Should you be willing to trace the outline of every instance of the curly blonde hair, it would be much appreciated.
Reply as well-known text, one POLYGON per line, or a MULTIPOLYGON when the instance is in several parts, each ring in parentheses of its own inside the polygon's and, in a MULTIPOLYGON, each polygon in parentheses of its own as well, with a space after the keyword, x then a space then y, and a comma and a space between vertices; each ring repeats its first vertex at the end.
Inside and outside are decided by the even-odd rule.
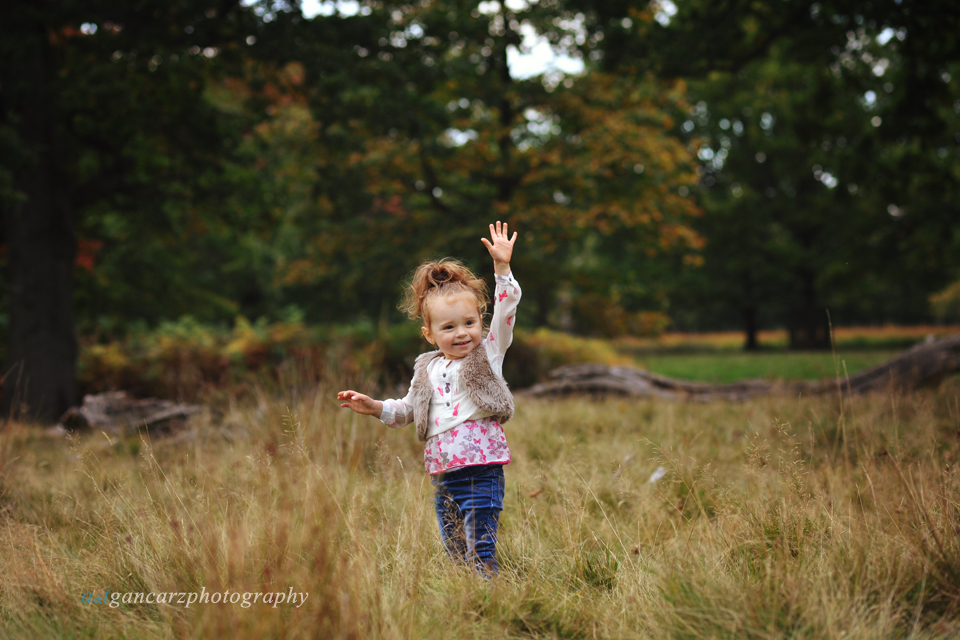
POLYGON ((489 295, 486 283, 461 262, 452 258, 443 258, 439 260, 424 262, 417 268, 404 291, 404 296, 398 308, 412 319, 421 319, 425 326, 430 323, 427 313, 427 303, 436 296, 463 293, 469 293, 475 296, 481 319, 484 315, 489 303, 489 295))

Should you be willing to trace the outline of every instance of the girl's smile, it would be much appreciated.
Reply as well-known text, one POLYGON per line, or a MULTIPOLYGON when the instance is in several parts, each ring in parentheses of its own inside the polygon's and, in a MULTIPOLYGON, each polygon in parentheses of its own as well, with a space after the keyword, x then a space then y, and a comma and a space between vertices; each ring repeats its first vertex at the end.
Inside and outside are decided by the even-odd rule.
POLYGON ((476 299, 471 293, 440 296, 431 299, 428 305, 428 326, 423 327, 423 334, 429 342, 436 345, 448 359, 461 359, 481 342, 482 325, 476 299))

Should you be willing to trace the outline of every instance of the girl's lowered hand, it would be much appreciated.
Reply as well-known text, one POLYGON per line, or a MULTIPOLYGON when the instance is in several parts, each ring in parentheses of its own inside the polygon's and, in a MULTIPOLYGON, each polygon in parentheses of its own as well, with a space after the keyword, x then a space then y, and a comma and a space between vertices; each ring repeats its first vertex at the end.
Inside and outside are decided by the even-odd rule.
POLYGON ((382 413, 383 404, 381 401, 375 400, 365 395, 351 390, 338 392, 337 399, 343 401, 340 408, 349 408, 358 413, 365 415, 371 415, 379 418, 382 413))
POLYGON ((517 237, 517 232, 514 232, 512 239, 508 237, 508 224, 497 221, 496 227, 492 224, 489 225, 492 242, 484 238, 480 238, 488 250, 495 263, 501 263, 509 265, 512 255, 513 247, 517 237))

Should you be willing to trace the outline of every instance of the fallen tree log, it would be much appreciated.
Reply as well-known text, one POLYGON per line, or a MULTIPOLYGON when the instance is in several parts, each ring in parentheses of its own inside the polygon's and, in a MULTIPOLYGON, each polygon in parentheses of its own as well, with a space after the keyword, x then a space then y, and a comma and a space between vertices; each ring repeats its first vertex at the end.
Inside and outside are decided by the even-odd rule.
POLYGON ((140 429, 152 431, 168 431, 176 424, 183 421, 190 416, 204 411, 206 407, 152 398, 142 399, 132 399, 123 391, 119 391, 84 396, 83 406, 68 409, 59 422, 68 431, 98 430, 114 435, 134 432, 140 429))
POLYGON ((608 394, 702 401, 724 400, 739 401, 767 394, 780 393, 815 395, 833 392, 861 394, 873 391, 904 391, 936 384, 945 377, 960 371, 960 334, 942 340, 918 344, 885 363, 864 370, 850 376, 814 381, 788 382, 775 382, 760 380, 748 380, 727 384, 712 384, 691 382, 669 378, 636 368, 590 364, 565 366, 550 372, 548 381, 537 384, 521 393, 534 396, 574 394, 608 394))

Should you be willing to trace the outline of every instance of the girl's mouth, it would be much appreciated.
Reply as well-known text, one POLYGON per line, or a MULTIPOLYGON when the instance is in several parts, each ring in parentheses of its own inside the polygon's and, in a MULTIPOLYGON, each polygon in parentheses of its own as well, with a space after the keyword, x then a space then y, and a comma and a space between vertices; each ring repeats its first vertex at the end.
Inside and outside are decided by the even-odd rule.
POLYGON ((466 346, 472 343, 468 339, 468 341, 462 342, 458 342, 454 343, 454 346, 466 346))

